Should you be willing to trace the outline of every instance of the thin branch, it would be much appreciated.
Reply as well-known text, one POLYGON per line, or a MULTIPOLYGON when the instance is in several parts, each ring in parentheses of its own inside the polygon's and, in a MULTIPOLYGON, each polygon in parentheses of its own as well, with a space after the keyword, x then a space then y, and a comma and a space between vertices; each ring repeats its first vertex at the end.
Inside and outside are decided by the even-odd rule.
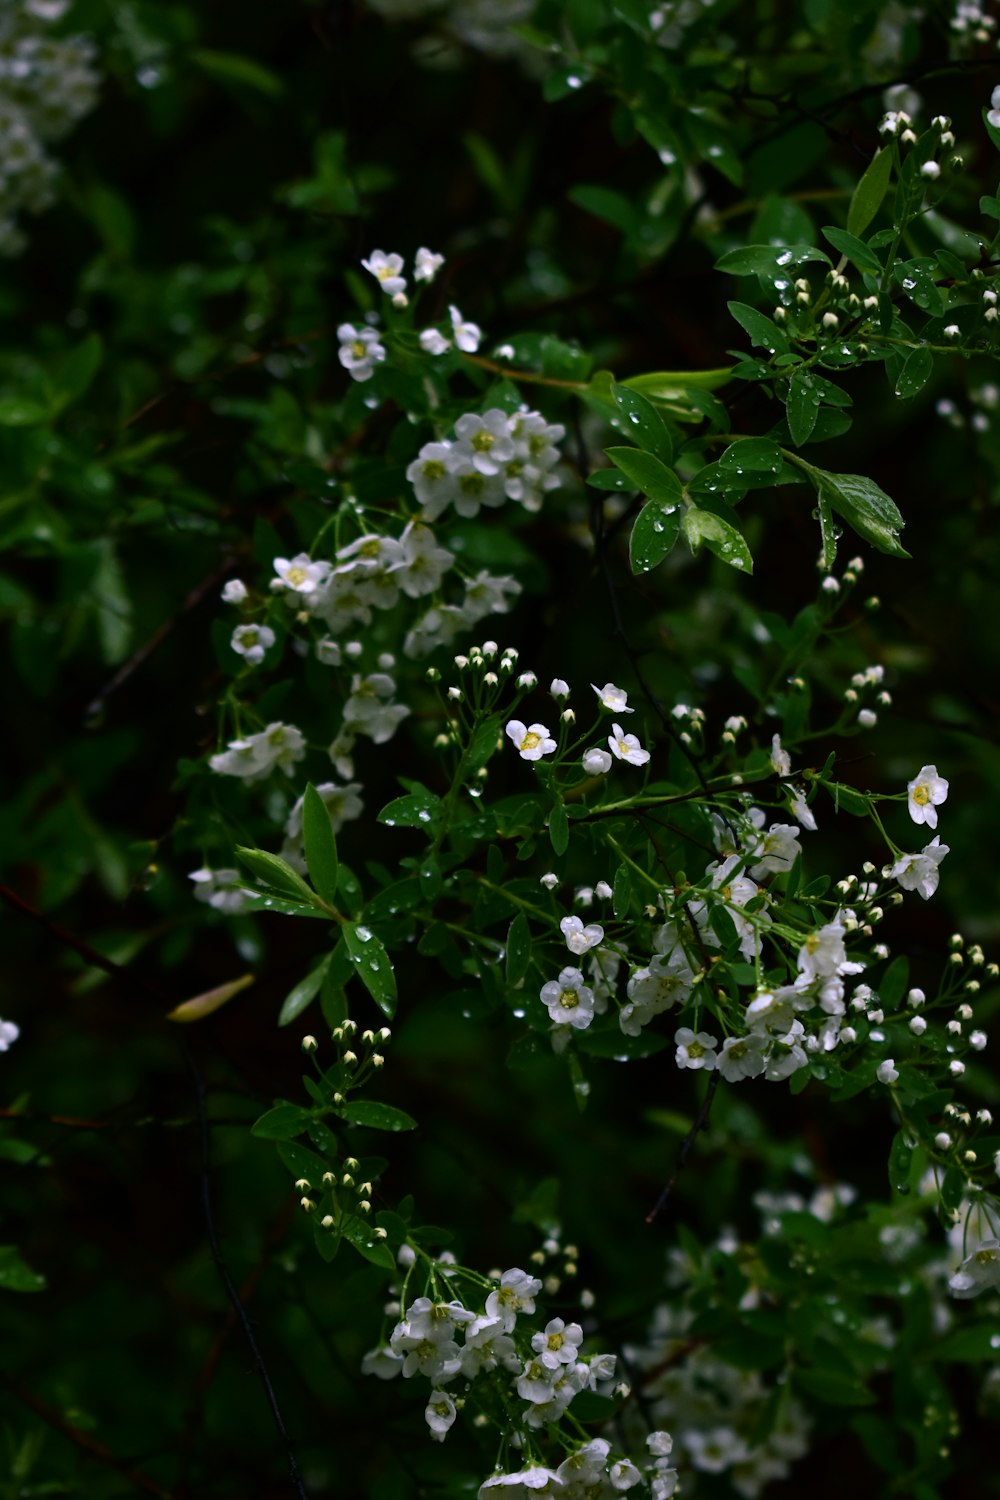
POLYGON ((650 1225, 656 1220, 664 1208, 680 1173, 685 1165, 695 1140, 700 1132, 706 1128, 719 1079, 719 1073, 717 1069, 711 1074, 707 1091, 698 1114, 688 1134, 681 1145, 674 1171, 662 1191, 655 1205, 646 1216, 645 1222, 650 1225))
POLYGON ((82 1450, 97 1460, 113 1468, 132 1483, 137 1489, 163 1500, 171 1500, 171 1492, 118 1456, 88 1433, 72 1425, 56 1410, 45 1403, 7 1376, 0 1375, 0 1385, 43 1419, 46 1423, 66 1437, 82 1450))

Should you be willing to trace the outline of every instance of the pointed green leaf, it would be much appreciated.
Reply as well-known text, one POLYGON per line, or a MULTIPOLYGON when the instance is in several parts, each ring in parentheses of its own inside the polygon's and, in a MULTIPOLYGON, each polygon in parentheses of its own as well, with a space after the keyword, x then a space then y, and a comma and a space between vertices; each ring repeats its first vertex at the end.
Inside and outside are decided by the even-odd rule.
POLYGON ((251 1133, 258 1137, 266 1139, 285 1140, 290 1139, 302 1133, 312 1121, 311 1112, 287 1101, 279 1101, 276 1105, 257 1120, 251 1128, 251 1133))
POLYGON ((793 443, 799 448, 807 443, 814 430, 821 405, 822 398, 816 379, 806 372, 796 372, 790 379, 786 410, 789 429, 793 443))
POLYGON ((725 253, 716 261, 715 270, 738 276, 754 274, 769 277, 773 277, 792 272, 798 265, 812 261, 819 261, 830 265, 830 258, 821 250, 809 244, 795 244, 790 246, 772 245, 750 245, 738 247, 725 253))
POLYGON ((303 833, 306 859, 311 879, 319 895, 331 906, 336 904, 338 877, 338 863, 335 839, 329 812, 321 796, 311 783, 306 786, 303 805, 303 833))
POLYGON ((658 500, 652 499, 645 505, 634 523, 629 546, 631 566, 634 574, 647 572, 664 560, 675 544, 679 535, 681 522, 681 510, 678 503, 664 504, 658 500))
POLYGON ((670 433, 656 409, 644 396, 624 385, 614 384, 611 389, 615 402, 626 421, 626 433, 641 448, 657 457, 669 467, 673 461, 673 443, 670 433))
POLYGON ((426 790, 395 799, 385 806, 378 815, 378 821, 387 826, 423 827, 429 830, 435 826, 439 816, 441 807, 441 799, 426 790))
POLYGON ((509 985, 516 988, 526 977, 531 962, 532 943, 530 926, 524 912, 519 912, 512 921, 508 933, 506 951, 506 977, 509 985))
POLYGON ((396 1132, 408 1131, 416 1128, 418 1122, 404 1111, 388 1104, 369 1100, 354 1100, 345 1105, 341 1113, 344 1121, 372 1129, 396 1132))
POLYGON ((821 229, 824 237, 854 265, 863 272, 881 273, 883 267, 875 253, 861 240, 855 235, 841 229, 832 226, 821 229))
POLYGON ((45 1290, 47 1284, 44 1276, 34 1271, 23 1261, 17 1248, 11 1245, 0 1246, 0 1289, 18 1292, 35 1292, 45 1290))
POLYGON ((899 557, 910 557, 899 541, 898 534, 905 524, 904 519, 893 501, 874 481, 862 475, 840 474, 814 470, 820 500, 825 502, 861 536, 882 552, 899 557))
POLYGON ((565 853, 569 843, 569 825, 566 810, 562 802, 557 802, 550 812, 548 825, 550 840, 553 849, 556 854, 561 854, 565 853))
POLYGON ((302 877, 281 858, 266 851, 238 846, 236 853, 241 862, 256 876, 272 888, 282 891, 306 905, 316 908, 323 906, 321 900, 302 877))
POLYGON ((680 481, 675 473, 652 454, 636 448, 626 447, 612 447, 605 450, 608 457, 624 472, 637 488, 651 498, 658 500, 667 505, 678 503, 682 490, 680 481))
POLYGON ((873 221, 881 206, 890 182, 892 170, 892 153, 890 148, 884 146, 875 155, 856 186, 848 212, 847 221, 847 232, 853 236, 860 236, 873 221))
POLYGON ((299 1017, 320 992, 329 968, 331 955, 327 954, 309 973, 295 985, 285 998, 280 1011, 278 1021, 279 1027, 286 1026, 299 1017))
POLYGON ((916 348, 908 355, 898 376, 895 385, 895 394, 902 399, 906 399, 916 394, 925 385, 933 370, 933 355, 928 348, 916 348))
POLYGON ((395 1258, 388 1246, 375 1236, 373 1226, 358 1216, 346 1214, 339 1227, 342 1237, 364 1258, 370 1262, 387 1270, 395 1270, 396 1266, 395 1258))
POLYGON ((747 333, 754 345, 762 347, 770 353, 787 353, 789 347, 787 337, 768 316, 758 310, 738 302, 729 302, 727 306, 730 313, 747 333))
POLYGON ((343 924, 343 937, 356 971, 366 989, 386 1016, 390 1018, 394 1015, 397 996, 395 978, 391 962, 385 948, 369 927, 353 922, 343 924))
POLYGON ((695 554, 703 544, 724 562, 738 570, 749 574, 753 572, 753 560, 744 537, 734 525, 710 511, 693 506, 684 514, 682 525, 691 549, 695 554))
POLYGON ((780 472, 784 462, 780 447, 770 439, 762 438, 745 438, 733 443, 720 455, 719 464, 739 475, 746 471, 776 475, 780 472))

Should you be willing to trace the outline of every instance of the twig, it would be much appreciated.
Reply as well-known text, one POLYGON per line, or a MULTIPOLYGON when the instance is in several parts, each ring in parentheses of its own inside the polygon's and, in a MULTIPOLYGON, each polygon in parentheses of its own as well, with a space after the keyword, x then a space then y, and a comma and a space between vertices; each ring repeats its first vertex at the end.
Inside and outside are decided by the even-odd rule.
POLYGON ((647 1224, 652 1224, 662 1211, 681 1171, 685 1165, 694 1142, 698 1135, 707 1125, 710 1112, 719 1080, 719 1073, 716 1069, 711 1075, 705 1097, 698 1114, 688 1134, 683 1141, 679 1151, 675 1168, 654 1206, 644 1219, 647 1224))
POLYGON ((61 1414, 8 1377, 0 1375, 0 1383, 5 1389, 37 1414, 52 1427, 94 1458, 112 1467, 136 1487, 145 1493, 156 1496, 161 1500, 171 1500, 171 1493, 147 1475, 116 1455, 104 1445, 85 1432, 69 1423, 61 1414))

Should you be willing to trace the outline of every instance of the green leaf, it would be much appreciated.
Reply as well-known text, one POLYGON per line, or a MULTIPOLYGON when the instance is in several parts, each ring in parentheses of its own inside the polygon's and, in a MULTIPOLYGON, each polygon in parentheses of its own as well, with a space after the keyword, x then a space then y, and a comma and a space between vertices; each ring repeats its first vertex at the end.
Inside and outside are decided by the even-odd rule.
POLYGON ((0 1289, 23 1293, 38 1292, 46 1289, 47 1283, 44 1276, 34 1271, 23 1261, 17 1248, 11 1245, 0 1246, 0 1289))
POLYGON ((685 534, 693 553, 697 553, 702 544, 728 565, 748 574, 753 573, 753 560, 744 537, 734 525, 710 511, 692 506, 684 514, 682 523, 685 534))
POLYGON ((293 987, 284 1000, 278 1018, 279 1027, 286 1026, 302 1014, 320 992, 330 964, 331 955, 327 954, 308 974, 293 987))
POLYGON ((798 371, 790 378, 786 410, 789 429, 793 443, 799 448, 808 442, 816 425, 822 399, 817 380, 808 373, 798 371))
POLYGON ((899 955, 889 965, 878 986, 879 1003, 884 1010, 895 1009, 907 988, 909 979, 909 961, 905 955, 899 955))
POLYGON ((877 152, 857 184, 849 208, 847 218, 847 232, 854 237, 860 236, 873 221, 881 206, 890 182, 892 170, 892 152, 887 146, 877 152))
POLYGON ((888 1161, 888 1172, 890 1184, 895 1191, 902 1194, 908 1194, 911 1188, 910 1175, 914 1154, 914 1144, 904 1131, 898 1131, 892 1141, 888 1161))
POLYGON ((905 399, 913 396, 925 385, 933 370, 933 355, 928 348, 916 348, 908 355, 898 376, 895 385, 895 396, 905 399))
POLYGON ((656 409, 644 396, 624 385, 613 384, 611 390, 616 404, 626 420, 626 432, 639 447, 655 456, 668 466, 673 464, 673 443, 670 433, 656 409))
POLYGON ((678 503, 666 504, 651 498, 640 512, 633 526, 629 547, 632 574, 647 572, 664 560, 676 543, 681 528, 681 512, 678 503))
POLYGON ((306 1179, 312 1188, 319 1189, 322 1185, 322 1178, 331 1168, 332 1163, 309 1148, 292 1141, 285 1140, 280 1142, 277 1147, 278 1155, 282 1162, 295 1179, 306 1179))
POLYGON ((617 919, 622 920, 628 916, 632 897, 632 882, 630 869, 624 862, 618 866, 614 877, 612 907, 614 915, 617 919))
POLYGON ((863 1406, 875 1404, 876 1397, 856 1378, 834 1370, 814 1366, 806 1369, 793 1370, 793 1384, 823 1402, 837 1406, 863 1406))
POLYGON ((305 789, 303 808, 303 834, 306 860, 313 885, 318 893, 328 905, 336 905, 338 881, 338 858, 330 814, 321 796, 311 782, 305 789))
POLYGON ((736 276, 756 274, 770 278, 791 273, 798 265, 817 260, 830 265, 830 258, 821 250, 808 244, 796 244, 791 246, 751 245, 738 247, 725 253, 716 261, 715 270, 736 276))
POLYGON ((282 891, 313 908, 320 908, 323 903, 307 883, 294 869, 278 856, 262 850, 237 846, 236 853, 241 862, 255 875, 273 889, 282 891))
POLYGON ((527 975, 531 963, 532 943, 530 927, 525 912, 520 912, 513 918, 508 931, 506 950, 506 978, 509 985, 514 988, 518 987, 527 975))
POLYGON ((636 448, 624 447, 612 447, 605 450, 606 455, 624 472, 637 488, 651 498, 661 501, 665 505, 675 504, 681 499, 682 489, 680 481, 675 473, 652 454, 636 448))
POLYGON ((602 490, 618 492, 629 492, 633 490, 634 486, 624 473, 617 469, 605 468, 592 472, 586 479, 587 485, 602 490))
POLYGON ((343 1238, 364 1258, 370 1262, 387 1270, 396 1270, 396 1262, 392 1252, 385 1243, 375 1237, 372 1226, 356 1215, 346 1215, 339 1226, 343 1238))
POLYGON ((565 807, 560 800, 553 806, 550 813, 548 824, 550 840, 554 852, 560 855, 566 852, 569 842, 569 824, 565 807))
POLYGON ((346 1122, 378 1130, 400 1132, 415 1129, 418 1122, 402 1110, 390 1105, 370 1100, 358 1100, 347 1103, 341 1112, 342 1117, 346 1122))
POLYGON ((727 306, 730 313, 749 335, 753 344, 764 348, 771 354, 788 352, 789 347, 787 338, 771 319, 758 310, 738 302, 729 302, 727 306))
POLYGON ((866 244, 855 235, 844 230, 830 226, 822 229, 823 236, 854 265, 863 272, 881 273, 883 268, 877 256, 866 244))
POLYGON ((500 747, 504 715, 494 714, 477 724, 473 732, 465 757, 467 775, 473 776, 490 760, 500 747))
POLYGON ((191 50, 189 56, 191 61, 205 73, 221 83, 247 86, 270 97, 278 97, 283 91, 283 82, 278 75, 251 58, 236 54, 201 48, 191 50))
POLYGON ((391 962, 383 945, 369 927, 352 922, 343 924, 343 934, 347 949, 356 971, 366 989, 386 1016, 390 1018, 394 1015, 397 996, 395 978, 391 962))
POLYGON ((55 382, 56 387, 55 408, 60 411, 74 401, 80 398, 89 388, 103 359, 103 344, 98 334, 92 332, 67 356, 57 374, 55 382))
POLYGON ((424 827, 430 831, 436 824, 441 810, 441 800, 434 794, 424 791, 395 799, 386 805, 378 815, 378 821, 388 826, 424 827))
POLYGON ((844 784, 825 781, 821 783, 834 799, 835 805, 838 811, 843 811, 853 816, 866 816, 869 810, 869 803, 867 797, 855 789, 844 784))
POLYGON ((287 1101, 279 1101, 272 1109, 268 1111, 253 1124, 251 1133, 258 1137, 266 1139, 283 1140, 291 1139, 300 1134, 308 1127, 313 1118, 311 1112, 287 1101))
POLYGON ((582 184, 571 189, 568 194, 570 201, 594 216, 610 224, 627 236, 634 235, 641 221, 633 205, 627 197, 611 189, 597 185, 582 184))
POLYGON ((39 425, 50 420, 52 413, 46 405, 38 401, 20 397, 0 397, 0 426, 14 427, 39 425))
POLYGON ((898 540, 898 533, 906 523, 892 499, 871 479, 860 475, 831 473, 812 466, 799 457, 789 454, 795 464, 806 472, 816 487, 820 499, 845 520, 862 537, 884 553, 903 558, 910 557, 898 540))
POLYGON ((785 462, 780 447, 770 439, 762 438, 746 438, 733 443, 720 455, 719 463, 739 476, 746 470, 757 473, 779 474, 785 462))

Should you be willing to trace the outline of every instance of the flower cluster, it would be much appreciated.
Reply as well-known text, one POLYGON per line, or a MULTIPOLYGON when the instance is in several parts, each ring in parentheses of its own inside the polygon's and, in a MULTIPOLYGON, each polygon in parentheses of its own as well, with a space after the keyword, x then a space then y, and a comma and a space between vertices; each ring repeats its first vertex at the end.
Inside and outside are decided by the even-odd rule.
POLYGON ((525 1404, 518 1419, 528 1431, 559 1421, 577 1394, 586 1389, 598 1390, 614 1379, 616 1361, 613 1355, 581 1356, 582 1326, 557 1318, 529 1334, 517 1320, 535 1314, 535 1300, 543 1281, 515 1267, 504 1272, 486 1298, 482 1312, 474 1312, 457 1300, 435 1301, 426 1295, 416 1298, 396 1324, 386 1345, 370 1351, 363 1360, 362 1371, 388 1379, 399 1373, 405 1378, 421 1373, 433 1386, 425 1415, 433 1438, 443 1440, 456 1418, 459 1403, 443 1388, 460 1375, 466 1383, 501 1370, 525 1404))
MULTIPOLYGON (((951 850, 936 837, 918 854, 900 854, 887 873, 889 877, 896 880, 904 890, 916 890, 926 901, 936 891, 940 878, 939 865, 951 850)), ((938 776, 936 766, 930 765, 923 767, 907 788, 909 813, 914 823, 936 828, 938 820, 936 808, 946 800, 949 786, 947 781, 938 776)))
POLYGON ((218 774, 237 777, 249 783, 263 780, 276 768, 291 776, 296 763, 304 757, 306 750, 304 735, 296 726, 275 721, 259 732, 230 741, 225 750, 212 756, 209 761, 210 769, 218 774))
POLYGON ((566 433, 563 425, 547 423, 540 413, 524 407, 510 415, 496 407, 481 413, 466 413, 455 423, 455 439, 435 440, 424 445, 406 472, 421 505, 423 521, 435 521, 451 504, 460 517, 476 517, 481 507, 497 508, 510 498, 532 512, 540 510, 545 494, 560 484, 554 470, 561 456, 556 445, 566 433))
POLYGON ((6 6, 0 19, 0 254, 17 255, 27 242, 16 221, 21 212, 38 214, 54 202, 58 165, 45 148, 63 136, 96 104, 99 78, 94 66, 96 48, 84 36, 54 37, 46 33, 48 25, 59 20, 68 8, 69 0, 24 0, 18 4, 6 6))

